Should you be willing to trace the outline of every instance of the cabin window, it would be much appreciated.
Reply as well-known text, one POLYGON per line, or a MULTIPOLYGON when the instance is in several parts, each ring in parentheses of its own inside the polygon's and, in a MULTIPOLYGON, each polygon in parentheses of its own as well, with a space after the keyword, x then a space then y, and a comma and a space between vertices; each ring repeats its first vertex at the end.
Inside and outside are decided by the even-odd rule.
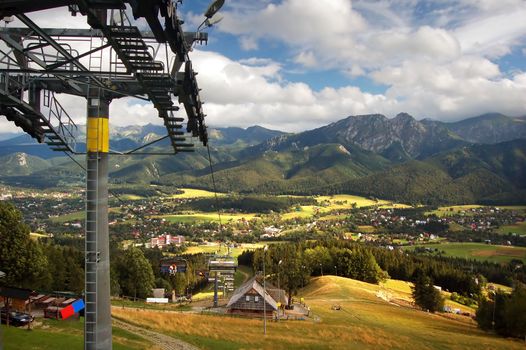
POLYGON ((246 295, 246 302, 249 302, 250 300, 250 296, 248 295, 246 295))
POLYGON ((259 296, 255 296, 254 299, 255 302, 257 303, 259 300, 259 296))

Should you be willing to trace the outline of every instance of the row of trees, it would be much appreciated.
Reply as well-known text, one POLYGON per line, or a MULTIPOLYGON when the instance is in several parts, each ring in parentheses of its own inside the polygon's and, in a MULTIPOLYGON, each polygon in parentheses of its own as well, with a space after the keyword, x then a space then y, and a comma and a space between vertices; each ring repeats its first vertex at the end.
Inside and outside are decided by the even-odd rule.
POLYGON ((221 210, 228 210, 233 209, 241 212, 250 213, 264 213, 285 211, 296 205, 316 205, 317 201, 313 198, 309 197, 281 197, 259 196, 231 196, 218 200, 211 198, 203 198, 194 200, 182 206, 183 208, 187 207, 191 209, 210 212, 221 210))
MULTIPOLYGON (((54 244, 48 239, 37 240, 31 239, 29 227, 23 223, 21 213, 11 204, 4 202, 0 202, 0 270, 6 273, 6 277, 1 281, 6 285, 45 291, 70 291, 80 294, 84 289, 84 252, 75 244, 68 246, 61 246, 54 244)), ((174 275, 161 275, 159 267, 163 255, 159 249, 152 249, 144 250, 134 247, 124 250, 120 248, 114 241, 111 245, 111 295, 122 295, 139 298, 146 298, 154 287, 164 288, 170 291, 175 288, 177 294, 182 294, 190 287, 196 287, 202 280, 197 276, 195 268, 206 266, 206 258, 202 255, 185 256, 187 263, 187 269, 185 273, 178 273, 174 275)))
POLYGON ((41 245, 30 239, 30 231, 28 226, 22 223, 22 215, 13 205, 5 202, 0 202, 0 269, 7 274, 3 282, 9 285, 24 287, 30 287, 37 286, 41 288, 46 287, 46 281, 50 280, 44 276, 48 273, 48 261, 44 253, 41 245))
POLYGON ((307 284, 311 275, 321 275, 325 273, 330 273, 371 283, 377 283, 389 277, 387 273, 380 268, 370 250, 362 246, 342 247, 312 243, 285 243, 281 244, 269 245, 268 250, 260 249, 253 251, 245 251, 238 259, 240 264, 252 266, 255 271, 262 271, 264 262, 266 273, 274 283, 278 283, 287 291, 290 298, 296 293, 299 288, 307 284))
MULTIPOLYGON (((282 285, 289 289, 289 294, 308 281, 310 275, 333 274, 360 280, 372 283, 376 283, 389 277, 402 280, 415 282, 423 274, 436 285, 440 286, 444 289, 476 300, 481 294, 482 287, 486 281, 499 282, 499 270, 512 281, 523 277, 522 265, 506 266, 499 266, 494 264, 439 257, 427 257, 397 250, 390 250, 380 247, 368 246, 340 240, 320 240, 312 242, 287 243, 271 245, 266 253, 266 268, 270 277, 276 281, 280 272, 282 285)), ((254 252, 244 252, 239 258, 239 263, 253 267, 257 271, 262 270, 263 256, 263 250, 259 249, 254 252)))

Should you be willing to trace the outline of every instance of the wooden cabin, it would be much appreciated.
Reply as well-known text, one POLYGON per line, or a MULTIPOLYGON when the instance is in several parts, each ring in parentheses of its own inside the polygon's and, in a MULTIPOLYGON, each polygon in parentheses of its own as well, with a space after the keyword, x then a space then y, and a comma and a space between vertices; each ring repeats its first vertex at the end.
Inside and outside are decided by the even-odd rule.
POLYGON ((27 311, 27 307, 30 301, 30 295, 32 294, 32 290, 10 287, 0 287, 0 298, 2 299, 4 306, 9 305, 9 309, 23 312, 27 311))
POLYGON ((281 303, 274 298, 285 293, 277 291, 275 287, 268 284, 267 285, 270 289, 264 290, 262 283, 260 283, 256 277, 253 277, 237 289, 234 292, 227 305, 228 312, 233 314, 256 317, 264 317, 264 310, 266 309, 267 318, 276 315, 279 311, 279 306, 281 303), (269 292, 272 290, 274 293, 269 292))

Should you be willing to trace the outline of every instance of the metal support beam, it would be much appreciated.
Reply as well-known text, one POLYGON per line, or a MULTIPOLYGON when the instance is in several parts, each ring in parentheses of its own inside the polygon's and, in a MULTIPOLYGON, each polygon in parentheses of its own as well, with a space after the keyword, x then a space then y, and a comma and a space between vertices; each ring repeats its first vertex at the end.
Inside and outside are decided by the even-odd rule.
MULTIPOLYGON (((88 29, 70 28, 66 29, 60 28, 41 28, 44 33, 51 37, 60 37, 61 39, 68 38, 84 38, 99 37, 102 35, 100 29, 88 29)), ((184 32, 186 42, 191 45, 195 42, 202 43, 208 41, 208 33, 204 32, 184 32)), ((0 28, 0 32, 12 35, 25 36, 32 36, 32 30, 28 28, 16 28, 6 27, 4 28, 0 28)), ((155 37, 152 31, 142 30, 140 32, 143 39, 150 40, 155 40, 155 37)))
POLYGON ((214 308, 217 308, 218 306, 218 273, 216 270, 215 274, 214 285, 214 293, 213 304, 214 308))
POLYGON ((112 350, 110 292, 110 267, 108 221, 108 174, 109 130, 108 126, 109 106, 109 101, 104 99, 100 89, 92 86, 89 91, 87 103, 87 134, 86 145, 87 149, 86 220, 85 253, 85 271, 86 275, 85 296, 86 303, 85 316, 85 350, 112 350))

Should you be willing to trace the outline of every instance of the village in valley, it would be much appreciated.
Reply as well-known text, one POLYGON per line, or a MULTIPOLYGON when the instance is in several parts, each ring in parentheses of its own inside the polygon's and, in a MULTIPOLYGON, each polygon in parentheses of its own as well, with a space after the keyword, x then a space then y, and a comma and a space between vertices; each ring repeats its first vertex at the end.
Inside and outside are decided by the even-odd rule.
MULTIPOLYGON (((120 190, 110 207, 110 238, 121 261, 112 280, 112 314, 123 321, 131 314, 142 319, 159 313, 174 312, 178 315, 202 315, 206 317, 241 317, 240 322, 259 319, 268 323, 269 331, 275 332, 276 322, 301 322, 322 326, 325 312, 337 314, 352 312, 353 301, 331 297, 323 300, 324 311, 319 310, 321 298, 311 290, 320 284, 339 285, 350 293, 354 290, 367 290, 361 298, 417 312, 410 276, 390 274, 385 254, 397 256, 409 254, 426 265, 429 259, 466 258, 465 269, 478 271, 477 284, 470 289, 463 289, 446 277, 445 285, 435 284, 445 302, 438 312, 444 315, 453 315, 470 327, 476 318, 477 297, 465 297, 475 292, 483 294, 512 290, 506 284, 519 269, 523 269, 522 260, 526 254, 525 207, 471 206, 434 207, 414 206, 371 198, 343 195, 312 197, 296 201, 293 196, 283 211, 248 212, 242 205, 225 208, 215 215, 192 208, 191 203, 215 196, 212 192, 183 188, 167 195, 160 188, 155 196, 145 198, 120 190), (371 247, 374 258, 385 271, 368 277, 358 274, 342 260, 347 250, 354 252, 356 243, 371 247), (512 267, 509 272, 491 280, 481 275, 496 277, 487 266, 488 262, 512 267), (137 290, 129 278, 151 280, 137 290), (126 255, 137 257, 138 253, 145 265, 131 264, 126 255), (371 283, 362 285, 345 281, 350 277, 371 283), (293 254, 299 254, 296 262, 288 261, 293 254), (323 250, 313 242, 323 241, 323 250), (151 272, 136 271, 145 268, 151 272)), ((11 201, 16 203, 31 231, 31 237, 47 244, 56 241, 74 247, 82 247, 84 224, 80 192, 39 192, 3 187, 3 202, 11 201)), ((82 298, 81 285, 76 287, 78 292, 51 292, 2 287, 2 297, 18 312, 30 314, 32 322, 27 318, 19 324, 37 329, 53 320, 62 320, 62 311, 82 298)), ((64 279, 61 290, 75 287, 64 279)), ((73 319, 79 320, 82 313, 75 313, 73 319)), ((459 278, 465 278, 461 268, 459 278)))

